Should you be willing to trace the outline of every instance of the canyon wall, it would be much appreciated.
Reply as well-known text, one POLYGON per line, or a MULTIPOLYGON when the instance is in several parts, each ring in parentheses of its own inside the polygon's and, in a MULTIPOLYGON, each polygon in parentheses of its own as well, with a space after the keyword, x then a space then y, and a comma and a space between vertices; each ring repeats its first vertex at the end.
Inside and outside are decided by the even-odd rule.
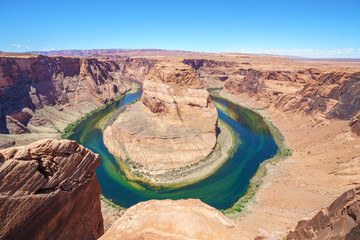
POLYGON ((96 177, 95 169, 100 165, 100 157, 89 150, 79 145, 75 141, 63 140, 42 140, 26 146, 7 149, 0 151, 0 239, 96 239, 103 234, 103 221, 100 208, 100 187, 96 177))
POLYGON ((60 111, 64 108, 72 108, 79 112, 87 112, 89 109, 115 99, 118 95, 123 94, 130 89, 136 83, 136 79, 142 81, 155 61, 139 58, 125 58, 118 60, 112 60, 89 58, 57 57, 52 57, 28 55, 16 57, 8 57, 4 55, 0 59, 0 133, 6 133, 17 134, 26 133, 31 131, 27 126, 29 122, 35 126, 40 126, 46 124, 47 120, 39 116, 35 116, 35 111, 46 106, 56 106, 60 111))
POLYGON ((359 239, 360 235, 360 188, 347 191, 338 198, 329 206, 323 209, 310 219, 300 221, 295 230, 290 232, 286 237, 287 240, 304 240, 327 239, 359 239))
POLYGON ((253 58, 245 58, 240 61, 225 61, 206 59, 185 59, 183 62, 193 67, 202 80, 210 86, 224 86, 225 91, 234 94, 247 94, 255 99, 265 107, 274 107, 282 111, 292 113, 299 112, 314 117, 314 125, 323 124, 328 119, 333 119, 349 120, 353 118, 350 124, 355 133, 359 134, 357 120, 353 117, 360 113, 360 71, 349 71, 347 68, 322 66, 312 67, 289 60, 284 59, 277 62, 276 57, 273 64, 269 64, 265 61, 267 57, 263 57, 265 60, 254 62, 253 58))

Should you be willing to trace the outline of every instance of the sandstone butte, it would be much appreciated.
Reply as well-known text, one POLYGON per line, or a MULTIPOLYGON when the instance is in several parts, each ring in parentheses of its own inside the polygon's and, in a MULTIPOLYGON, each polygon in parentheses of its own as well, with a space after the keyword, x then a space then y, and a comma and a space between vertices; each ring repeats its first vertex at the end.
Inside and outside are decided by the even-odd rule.
POLYGON ((140 102, 135 103, 122 113, 112 125, 105 129, 103 137, 105 145, 112 154, 125 160, 128 159, 154 170, 160 170, 183 167, 204 159, 211 153, 216 143, 217 111, 210 99, 209 93, 191 67, 180 62, 162 62, 156 64, 150 71, 143 85, 143 91, 140 102))
POLYGON ((96 239, 104 233, 103 220, 100 207, 100 187, 96 177, 95 169, 100 165, 100 157, 73 141, 65 140, 41 140, 26 146, 0 150, 0 239, 96 239))
MULTIPOLYGON (((113 99, 121 93, 126 92, 134 82, 132 77, 142 81, 146 78, 150 70, 157 62, 167 60, 182 62, 192 68, 206 87, 222 87, 220 94, 234 102, 256 109, 259 113, 271 121, 284 134, 285 142, 292 151, 292 155, 278 163, 266 165, 267 174, 253 198, 246 204, 242 214, 230 222, 237 226, 227 230, 241 233, 234 239, 285 239, 319 239, 319 236, 333 236, 341 233, 344 239, 354 239, 359 228, 358 201, 360 150, 359 140, 360 88, 360 62, 349 60, 326 61, 295 60, 278 57, 241 54, 216 54, 152 51, 130 51, 121 53, 105 52, 95 52, 96 55, 86 56, 87 52, 81 51, 77 54, 86 57, 70 57, 0 54, 0 132, 0 148, 15 144, 19 145, 47 137, 59 137, 54 128, 61 130, 68 124, 95 107, 113 99)), ((169 240, 170 234, 175 239, 182 239, 175 227, 167 230, 147 227, 143 225, 138 227, 150 237, 165 233, 169 240)), ((186 223, 192 217, 179 219, 186 211, 184 202, 174 201, 163 201, 170 204, 169 213, 178 206, 180 210, 170 216, 176 216, 177 221, 186 223)), ((133 220, 141 215, 141 207, 135 206, 128 210, 133 220)), ((146 209, 158 209, 159 201, 152 201, 146 209)), ((209 212, 209 206, 193 203, 201 211, 209 212)), ((219 226, 225 232, 225 227, 213 219, 207 226, 219 226)), ((42 227, 53 225, 55 221, 48 220, 42 227)), ((156 211, 147 213, 155 217, 150 220, 156 222, 156 211)), ((112 231, 122 224, 120 220, 112 227, 112 231)), ((20 214, 9 221, 21 221, 20 214)), ((173 217, 169 219, 168 227, 172 224, 173 217)), ((215 210, 210 212, 216 215, 221 213, 215 210)), ((5 184, 1 180, 1 188, 6 188, 5 184)), ((73 53, 56 53, 63 56, 73 53)), ((6 209, 2 209, 1 214, 7 213, 6 209)), ((201 226, 192 224, 200 229, 207 224, 201 226)), ((31 230, 39 230, 38 225, 31 230)), ((140 203, 143 207, 147 203, 140 203)))

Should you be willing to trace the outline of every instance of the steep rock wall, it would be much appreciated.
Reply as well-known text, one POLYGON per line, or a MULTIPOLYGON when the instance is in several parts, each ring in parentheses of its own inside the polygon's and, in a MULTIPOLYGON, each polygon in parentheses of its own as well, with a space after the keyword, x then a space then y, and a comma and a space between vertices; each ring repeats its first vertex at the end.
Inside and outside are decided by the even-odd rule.
POLYGON ((73 141, 65 140, 43 140, 31 144, 27 146, 12 148, 0 151, 0 239, 96 239, 103 234, 103 221, 100 208, 100 187, 96 177, 95 169, 100 165, 100 157, 73 141))
MULTIPOLYGON (((329 119, 335 118, 345 120, 349 120, 357 114, 360 110, 360 72, 348 71, 350 72, 338 71, 323 67, 315 68, 288 61, 289 67, 284 67, 283 63, 279 62, 279 67, 276 67, 276 58, 273 64, 269 64, 261 61, 255 62, 250 57, 249 62, 243 62, 225 61, 206 59, 186 59, 182 62, 191 66, 206 85, 222 87, 227 91, 233 94, 246 94, 254 98, 265 107, 274 107, 282 111, 289 112, 300 112, 312 116, 314 120, 314 124, 320 124, 329 119)), ((356 129, 355 119, 354 121, 352 129, 356 129)))
MULTIPOLYGON (((35 110, 47 106, 55 106, 68 107, 81 110, 85 106, 104 103, 112 100, 117 96, 124 93, 130 89, 132 85, 136 82, 133 78, 143 80, 153 64, 151 60, 126 58, 118 61, 89 58, 57 57, 35 56, 29 56, 27 57, 0 57, 0 133, 12 133, 17 134, 29 132, 26 126, 30 120, 34 117, 35 110)), ((45 123, 44 119, 34 119, 35 124, 40 125, 45 123)))
POLYGON ((338 198, 328 207, 323 209, 312 218, 308 220, 303 220, 299 222, 295 230, 290 232, 286 237, 287 240, 298 240, 331 239, 359 239, 360 235, 359 229, 360 219, 360 188, 356 188, 348 191, 343 194, 338 198))

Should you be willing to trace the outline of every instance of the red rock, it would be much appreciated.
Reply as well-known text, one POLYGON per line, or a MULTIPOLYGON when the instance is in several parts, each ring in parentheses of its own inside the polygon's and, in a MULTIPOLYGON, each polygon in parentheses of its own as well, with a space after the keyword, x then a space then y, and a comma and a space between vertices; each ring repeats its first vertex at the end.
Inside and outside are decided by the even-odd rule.
POLYGON ((42 140, 26 146, 0 150, 0 239, 96 239, 103 234, 103 221, 100 209, 100 187, 96 177, 95 169, 100 163, 100 157, 73 141, 65 140, 42 140))
POLYGON ((359 239, 360 233, 354 229, 360 225, 360 188, 356 188, 348 191, 343 194, 328 207, 323 209, 312 218, 308 220, 303 220, 299 222, 295 230, 290 232, 285 239, 292 240, 297 240, 330 239, 359 239))
POLYGON ((129 58, 117 60, 109 60, 90 58, 58 57, 53 57, 30 55, 26 55, 16 57, 0 56, 0 133, 21 133, 18 131, 12 131, 7 125, 6 116, 10 116, 20 122, 25 128, 33 115, 27 114, 45 106, 62 106, 66 105, 78 110, 83 106, 93 106, 108 102, 114 99, 119 95, 128 91, 136 81, 131 78, 144 79, 150 68, 156 61, 138 58, 129 58), (31 111, 24 111, 26 109, 31 111))

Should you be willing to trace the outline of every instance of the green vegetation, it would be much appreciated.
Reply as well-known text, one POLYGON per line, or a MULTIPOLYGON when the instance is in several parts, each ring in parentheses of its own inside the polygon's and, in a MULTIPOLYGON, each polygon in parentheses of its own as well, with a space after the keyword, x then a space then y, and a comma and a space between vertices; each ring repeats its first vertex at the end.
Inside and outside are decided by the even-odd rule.
POLYGON ((229 113, 228 109, 219 103, 215 101, 213 101, 214 106, 219 109, 223 112, 227 114, 229 114, 229 113))
POLYGON ((122 210, 126 210, 126 208, 124 207, 122 207, 114 203, 109 199, 108 199, 102 195, 100 195, 100 200, 104 202, 107 205, 116 209, 120 212, 122 210))
POLYGON ((177 168, 172 169, 160 174, 150 175, 148 171, 142 172, 141 170, 144 166, 129 159, 123 159, 119 157, 114 157, 119 164, 122 171, 125 175, 128 180, 133 181, 147 185, 153 188, 166 187, 173 188, 177 188, 192 184, 200 181, 208 177, 216 172, 226 161, 232 157, 235 152, 236 148, 241 142, 238 136, 236 136, 232 128, 226 123, 222 120, 220 118, 218 124, 231 135, 231 146, 228 148, 226 156, 218 165, 205 175, 200 176, 196 178, 180 181, 168 183, 160 182, 162 183, 156 183, 159 181, 158 177, 161 179, 166 179, 170 176, 174 177, 173 179, 180 176, 183 177, 187 174, 191 174, 200 168, 200 169, 207 166, 205 165, 214 160, 212 155, 222 151, 223 145, 226 143, 217 141, 213 151, 210 155, 203 159, 199 161, 183 167, 177 168), (155 182, 153 181, 155 178, 155 182))
POLYGON ((207 91, 210 93, 217 91, 220 91, 224 88, 222 87, 215 87, 211 88, 207 88, 207 91))

